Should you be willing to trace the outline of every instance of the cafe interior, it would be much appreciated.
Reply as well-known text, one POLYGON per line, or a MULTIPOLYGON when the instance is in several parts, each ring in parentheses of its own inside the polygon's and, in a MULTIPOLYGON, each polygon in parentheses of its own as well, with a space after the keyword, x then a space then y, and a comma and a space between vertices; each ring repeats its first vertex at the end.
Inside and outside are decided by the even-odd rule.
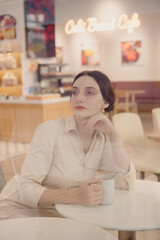
MULTIPOLYGON (((75 76, 80 72, 86 70, 96 70, 101 71, 107 75, 111 81, 115 97, 115 102, 113 111, 104 114, 110 119, 117 131, 127 152, 135 167, 137 181, 152 182, 160 189, 160 63, 159 59, 160 51, 160 32, 159 28, 160 16, 160 0, 154 0, 128 0, 10 0, 0 0, 0 192, 11 178, 20 172, 34 133, 39 124, 49 120, 55 120, 73 115, 70 99, 72 82, 75 76)), ((129 238, 139 240, 160 239, 160 221, 158 220, 150 228, 144 227, 136 229, 136 238, 129 238)), ((100 231, 98 237, 95 233, 93 239, 123 239, 117 236, 118 228, 107 227, 110 237, 100 231), (101 234, 105 236, 100 238, 101 234)), ((55 240, 62 239, 70 240, 74 238, 54 238, 55 240)), ((0 232, 0 239, 4 240, 17 238, 1 238, 0 232)), ((87 225, 82 227, 87 233, 87 225)), ((91 232, 96 230, 88 226, 91 232)), ((31 239, 43 239, 39 236, 31 239)), ((79 236, 81 232, 77 226, 79 236)), ((156 215, 159 210, 157 205, 156 215)), ((64 226, 61 221, 61 229, 64 226)), ((90 236, 89 231, 86 236, 90 236)), ((77 237, 73 239, 83 239, 77 237)), ((54 221, 53 225, 58 223, 54 221)))

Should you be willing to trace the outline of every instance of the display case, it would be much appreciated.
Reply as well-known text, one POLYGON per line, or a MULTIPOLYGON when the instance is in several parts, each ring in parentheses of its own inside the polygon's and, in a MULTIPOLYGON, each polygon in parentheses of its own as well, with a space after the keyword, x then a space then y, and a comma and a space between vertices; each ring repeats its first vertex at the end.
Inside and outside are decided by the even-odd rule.
MULTIPOLYGON (((45 62, 40 62, 38 63, 37 78, 39 83, 40 89, 42 86, 44 81, 50 82, 49 83, 50 87, 53 92, 60 92, 63 96, 64 92, 70 92, 71 85, 72 79, 73 79, 75 75, 73 73, 67 72, 62 71, 63 67, 64 67, 68 65, 67 63, 54 63, 50 61, 49 62, 43 61, 45 62), (68 79, 68 84, 63 84, 63 79, 68 79)), ((66 93, 65 95, 67 95, 66 93)))
POLYGON ((8 52, 4 53, 0 53, 0 95, 4 95, 21 96, 22 94, 22 67, 21 52, 8 52))

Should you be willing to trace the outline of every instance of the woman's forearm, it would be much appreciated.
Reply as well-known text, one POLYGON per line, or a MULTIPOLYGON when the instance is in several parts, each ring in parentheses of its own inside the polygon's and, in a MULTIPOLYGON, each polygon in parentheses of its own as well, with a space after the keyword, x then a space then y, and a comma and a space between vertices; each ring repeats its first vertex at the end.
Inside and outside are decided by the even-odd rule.
POLYGON ((61 204, 74 203, 78 203, 78 194, 76 189, 46 189, 41 196, 38 203, 38 206, 47 205, 47 206, 51 206, 55 204, 61 204))
POLYGON ((128 171, 130 166, 130 162, 126 151, 123 145, 123 143, 122 143, 118 134, 116 131, 111 131, 113 132, 108 135, 108 136, 111 143, 112 150, 113 156, 113 158, 116 164, 120 167, 126 170, 126 172, 128 171))
POLYGON ((81 184, 78 188, 64 189, 46 189, 41 196, 39 202, 38 201, 38 206, 42 206, 44 205, 51 206, 55 204, 69 204, 67 203, 74 204, 80 204, 90 206, 95 205, 100 203, 102 199, 103 192, 100 179, 89 179, 91 180, 87 180, 81 184))

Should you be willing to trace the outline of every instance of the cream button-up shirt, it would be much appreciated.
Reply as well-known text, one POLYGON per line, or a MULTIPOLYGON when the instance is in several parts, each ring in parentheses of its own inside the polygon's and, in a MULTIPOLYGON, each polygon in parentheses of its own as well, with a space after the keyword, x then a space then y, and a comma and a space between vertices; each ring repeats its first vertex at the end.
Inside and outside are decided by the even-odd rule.
POLYGON ((9 200, 25 206, 36 207, 40 198, 46 187, 53 188, 68 188, 80 185, 85 180, 94 178, 98 171, 105 171, 114 175, 117 172, 115 179, 116 187, 122 189, 128 189, 132 188, 136 177, 135 170, 131 161, 130 164, 130 170, 126 174, 126 171, 116 165, 113 158, 111 145, 107 136, 96 131, 94 135, 89 150, 85 155, 79 134, 76 128, 75 118, 71 116, 66 119, 53 120, 42 123, 37 129, 35 133, 25 160, 20 174, 14 177, 6 186, 0 196, 0 207, 1 205, 1 200, 9 200))

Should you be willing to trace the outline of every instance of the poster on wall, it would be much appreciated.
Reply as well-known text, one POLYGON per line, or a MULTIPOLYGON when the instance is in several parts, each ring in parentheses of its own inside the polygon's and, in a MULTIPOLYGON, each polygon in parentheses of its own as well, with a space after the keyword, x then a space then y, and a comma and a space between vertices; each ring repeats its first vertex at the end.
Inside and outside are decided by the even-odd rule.
POLYGON ((0 40, 11 39, 15 39, 16 37, 16 20, 13 16, 8 14, 5 14, 0 16, 0 40))
POLYGON ((63 59, 63 48, 58 46, 58 47, 55 48, 56 56, 56 62, 60 64, 62 63, 63 59))
POLYGON ((24 3, 25 9, 25 14, 26 36, 26 46, 27 56, 30 58, 42 58, 55 57, 55 22, 54 15, 55 17, 54 10, 54 0, 30 0, 26 1, 24 0, 25 4, 24 3))
POLYGON ((140 41, 125 41, 121 42, 121 61, 123 65, 141 65, 142 63, 142 42, 140 41))
POLYGON ((82 65, 91 65, 89 66, 99 65, 100 61, 99 60, 99 44, 82 44, 81 47, 81 61, 82 65))

